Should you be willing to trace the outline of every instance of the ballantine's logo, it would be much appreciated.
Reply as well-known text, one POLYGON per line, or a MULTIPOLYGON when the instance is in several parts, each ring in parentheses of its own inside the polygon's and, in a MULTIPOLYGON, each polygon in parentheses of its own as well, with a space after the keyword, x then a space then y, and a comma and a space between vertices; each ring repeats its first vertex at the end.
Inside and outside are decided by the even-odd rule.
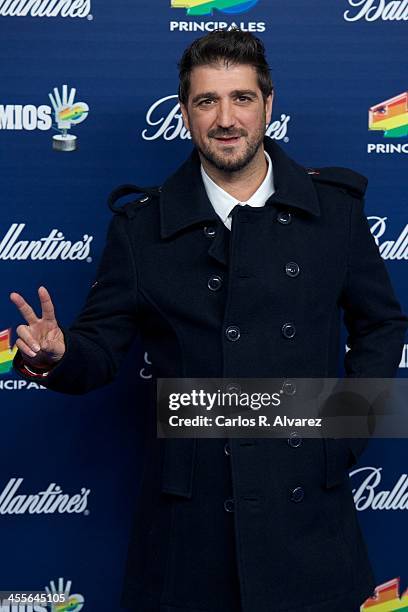
POLYGON ((63 492, 60 486, 54 483, 50 483, 46 490, 33 494, 17 494, 18 490, 23 482, 24 478, 11 478, 3 490, 0 494, 0 515, 45 514, 73 514, 90 513, 87 509, 88 497, 90 490, 82 487, 80 493, 71 496, 63 492))
POLYGON ((374 612, 394 612, 406 610, 408 609, 408 589, 400 596, 400 578, 395 578, 376 587, 374 597, 368 598, 360 608, 361 612, 367 611, 374 612))
POLYGON ((11 344, 10 340, 11 336, 11 329, 7 329, 0 332, 0 374, 8 373, 12 368, 12 362, 15 355, 17 351, 17 347, 11 348, 11 344))
POLYGON ((86 18, 90 20, 94 17, 90 14, 91 4, 90 0, 0 0, 0 16, 21 17, 29 16, 34 17, 55 17, 86 18))
MULTIPOLYGON (((148 125, 154 127, 151 134, 148 128, 142 131, 142 138, 148 141, 162 138, 167 141, 173 140, 179 138, 183 140, 192 138, 189 131, 184 126, 177 95, 171 95, 160 99, 153 104, 148 110, 146 114, 146 121, 148 125), (169 103, 171 103, 170 110, 168 110, 166 116, 163 106, 169 107, 169 103)), ((287 137, 288 127, 291 115, 281 114, 280 119, 272 121, 266 131, 266 135, 276 140, 282 140, 286 142, 290 139, 287 137)))
POLYGON ((346 10, 344 14, 344 20, 352 22, 364 19, 370 22, 380 19, 386 21, 396 20, 397 21, 408 20, 408 0, 378 0, 348 0, 349 4, 355 10, 346 10))
POLYGON ((83 239, 76 242, 72 242, 64 239, 63 233, 57 229, 52 229, 47 237, 42 238, 38 240, 17 240, 25 227, 26 223, 13 223, 3 238, 0 237, 0 260, 54 260, 58 259, 65 260, 85 260, 89 262, 93 260, 89 257, 90 249, 90 244, 94 237, 87 234, 83 234, 83 239))
POLYGON ((386 231, 386 223, 387 217, 369 216, 367 218, 370 224, 371 235, 372 234, 379 249, 381 255, 384 260, 408 260, 408 223, 404 228, 396 240, 385 240, 380 243, 380 239, 386 231))
POLYGON ((396 138, 408 136, 408 92, 405 92, 392 98, 373 106, 369 110, 369 130, 379 130, 384 132, 384 137, 389 138, 396 138))
POLYGON ((358 486, 352 489, 355 506, 358 511, 363 511, 368 509, 375 510, 408 510, 408 475, 404 473, 399 478, 391 490, 384 490, 376 491, 376 489, 381 482, 382 476, 382 468, 367 466, 358 468, 350 472, 350 479, 356 476, 363 477, 358 486))
POLYGON ((245 12, 249 10, 257 4, 258 0, 171 0, 171 4, 172 8, 183 8, 187 9, 187 14, 193 16, 213 15, 213 9, 215 9, 223 13, 228 13, 232 14, 245 12))

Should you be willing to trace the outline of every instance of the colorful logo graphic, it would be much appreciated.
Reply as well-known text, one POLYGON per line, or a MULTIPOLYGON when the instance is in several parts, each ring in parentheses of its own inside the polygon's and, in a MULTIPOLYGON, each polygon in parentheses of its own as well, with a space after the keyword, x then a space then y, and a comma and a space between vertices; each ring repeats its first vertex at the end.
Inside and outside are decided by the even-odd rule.
POLYGON ((11 328, 1 331, 0 332, 0 375, 11 371, 12 367, 12 362, 15 355, 17 351, 17 347, 11 348, 10 340, 11 336, 11 328))
POLYGON ((367 599, 361 607, 361 612, 369 611, 370 612, 392 612, 408 610, 408 590, 407 588, 400 598, 400 580, 398 577, 376 587, 374 597, 367 599))
POLYGON ((408 92, 405 92, 381 103, 377 104, 369 109, 369 130, 379 130, 384 131, 384 137, 389 138, 398 138, 408 136, 408 92))
POLYGON ((49 97, 54 111, 54 115, 58 129, 61 133, 53 137, 53 149, 61 151, 71 151, 76 149, 77 136, 67 133, 72 125, 76 125, 84 121, 87 117, 89 112, 89 108, 87 104, 83 102, 74 102, 76 93, 76 89, 72 87, 68 94, 68 87, 65 83, 62 87, 62 95, 58 90, 58 88, 54 88, 53 93, 49 93, 49 97))
POLYGON ((245 12, 249 10, 257 4, 258 0, 171 0, 171 4, 172 8, 183 8, 187 9, 187 14, 191 16, 195 16, 212 15, 214 10, 215 9, 223 13, 232 14, 236 14, 245 12))
POLYGON ((45 586, 45 590, 50 601, 55 601, 59 598, 57 596, 63 596, 63 600, 56 603, 53 603, 51 608, 52 612, 78 612, 83 608, 84 602, 84 597, 79 594, 70 594, 72 582, 71 580, 67 580, 65 587, 63 578, 59 578, 58 584, 58 588, 56 588, 54 581, 50 581, 50 587, 45 586))

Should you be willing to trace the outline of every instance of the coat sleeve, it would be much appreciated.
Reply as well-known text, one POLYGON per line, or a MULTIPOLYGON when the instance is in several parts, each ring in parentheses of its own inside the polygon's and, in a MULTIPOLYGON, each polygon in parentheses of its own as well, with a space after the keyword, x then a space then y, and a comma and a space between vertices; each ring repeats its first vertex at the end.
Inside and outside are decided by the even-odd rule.
MULTIPOLYGON (((348 333, 347 344, 349 348, 344 360, 346 379, 338 383, 337 389, 340 393, 344 386, 347 390, 347 378, 357 378, 389 379, 395 377, 400 361, 408 319, 402 312, 394 293, 386 267, 369 227, 364 211, 364 198, 353 198, 351 209, 349 241, 348 266, 346 278, 340 300, 340 304, 343 309, 344 322, 348 333)), ((351 469, 366 448, 369 438, 353 438, 328 442, 339 445, 346 445, 348 452, 342 454, 346 469, 351 469)), ((381 380, 377 385, 370 385, 370 390, 364 385, 363 398, 374 402, 381 380)), ((363 400, 363 410, 367 407, 363 400)))
POLYGON ((96 280, 89 292, 82 310, 69 328, 62 328, 66 345, 66 352, 58 364, 44 377, 38 380, 22 370, 20 350, 16 355, 13 362, 14 367, 24 378, 37 381, 52 390, 73 394, 81 394, 106 384, 113 380, 121 362, 137 332, 137 274, 128 232, 128 221, 125 216, 117 214, 112 219, 108 229, 106 242, 97 271, 96 280))
POLYGON ((350 349, 346 354, 344 362, 346 375, 352 377, 377 378, 393 378, 396 374, 400 361, 408 319, 402 312, 391 285, 389 276, 369 227, 364 211, 364 199, 354 198, 351 212, 349 254, 347 275, 341 298, 341 305, 344 311, 344 322, 348 332, 347 344, 350 349))

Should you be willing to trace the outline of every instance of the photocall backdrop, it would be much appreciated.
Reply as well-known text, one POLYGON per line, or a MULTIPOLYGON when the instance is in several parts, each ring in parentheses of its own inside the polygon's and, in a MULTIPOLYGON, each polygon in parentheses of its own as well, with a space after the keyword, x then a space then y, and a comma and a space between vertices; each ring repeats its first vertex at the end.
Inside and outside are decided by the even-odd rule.
MULTIPOLYGON (((143 427, 146 410, 152 410, 150 360, 136 341, 114 384, 81 397, 56 394, 20 379, 11 368, 16 326, 23 321, 8 296, 11 291, 21 292, 31 304, 38 306, 37 287, 44 283, 52 295, 61 324, 68 325, 80 309, 93 282, 111 214, 106 205, 107 194, 120 183, 158 185, 188 156, 192 143, 182 124, 176 98, 178 79, 176 63, 185 47, 195 38, 218 27, 237 26, 261 36, 266 46, 276 91, 272 122, 267 131, 290 155, 308 167, 335 165, 351 167, 369 177, 365 212, 404 310, 408 310, 407 284, 408 258, 407 190, 408 130, 408 4, 407 0, 313 0, 132 0, 0 0, 0 45, 1 69, 0 106, 1 188, 0 249, 2 298, 0 302, 0 406, 1 410, 0 493, 1 590, 42 590, 61 579, 70 592, 70 610, 117 610, 130 529, 138 495, 144 446, 143 427), (63 133, 72 150, 58 151, 63 133)), ((408 606, 407 520, 408 512, 407 440, 374 440, 350 475, 359 517, 377 576, 377 601, 366 603, 362 609, 394 610, 408 606)), ((405 344, 398 376, 408 376, 408 348, 405 344)), ((32 612, 31 608, 22 606, 18 612, 32 612)))

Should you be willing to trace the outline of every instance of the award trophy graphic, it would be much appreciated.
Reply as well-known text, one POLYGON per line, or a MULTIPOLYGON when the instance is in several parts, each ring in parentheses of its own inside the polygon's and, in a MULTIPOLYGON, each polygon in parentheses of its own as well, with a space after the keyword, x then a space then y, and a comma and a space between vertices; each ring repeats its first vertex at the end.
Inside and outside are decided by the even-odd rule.
POLYGON ((77 147, 77 137, 67 132, 73 125, 77 125, 86 119, 88 115, 89 109, 88 105, 83 102, 74 102, 76 93, 76 88, 71 88, 68 95, 68 87, 65 83, 62 87, 62 94, 61 96, 56 86, 53 90, 53 93, 49 93, 49 97, 53 108, 58 129, 60 133, 53 136, 53 149, 57 151, 74 151, 77 147))

